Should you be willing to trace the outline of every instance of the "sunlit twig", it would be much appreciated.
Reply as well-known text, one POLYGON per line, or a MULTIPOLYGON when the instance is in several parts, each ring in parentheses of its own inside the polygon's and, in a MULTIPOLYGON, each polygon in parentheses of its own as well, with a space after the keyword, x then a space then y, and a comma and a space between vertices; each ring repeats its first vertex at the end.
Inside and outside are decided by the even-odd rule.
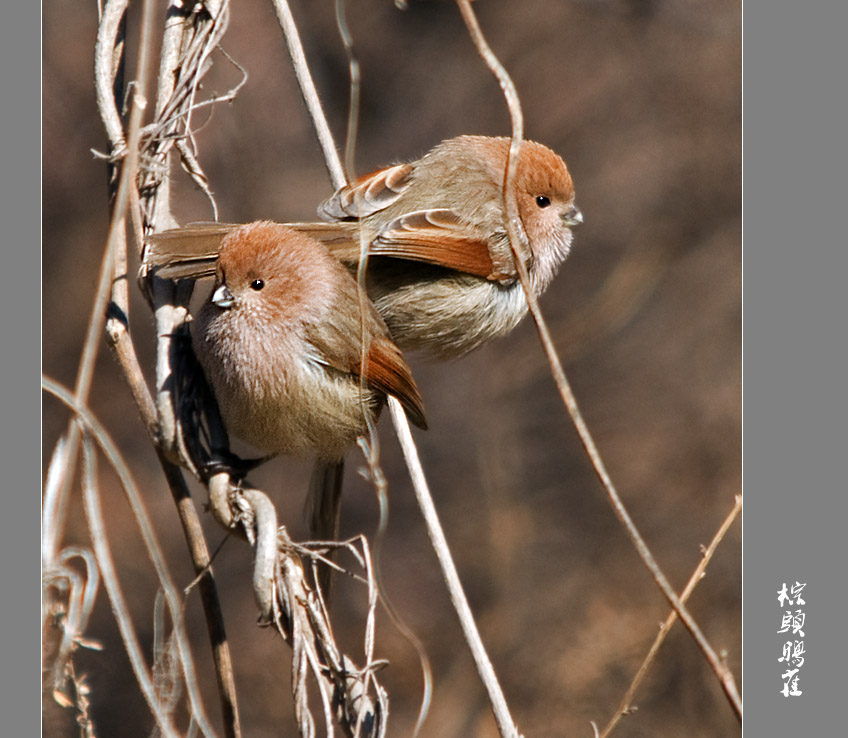
MULTIPOLYGON (((624 696, 615 714, 601 733, 599 738, 607 738, 623 716, 631 710, 632 701, 637 689, 647 672, 659 649, 678 617, 676 612, 672 610, 662 625, 653 643, 624 696)), ((708 565, 719 544, 741 510, 742 504, 742 495, 736 495, 734 507, 725 519, 707 548, 703 551, 701 560, 689 580, 680 597, 681 602, 686 602, 703 576, 708 565)))
POLYGON ((577 404, 538 304, 537 298, 531 287, 526 265, 519 252, 526 249, 526 237, 519 217, 512 184, 515 174, 520 142, 523 136, 523 118, 518 96, 510 76, 489 47, 481 30, 469 0, 457 0, 464 19, 478 51, 499 82, 504 92, 512 121, 513 133, 503 188, 509 238, 519 276, 558 390, 575 426, 596 473, 605 489, 616 514, 658 586, 679 616, 701 650, 718 679, 732 708, 741 721, 742 703, 732 673, 721 661, 689 612, 677 596, 630 517, 613 484, 577 404))

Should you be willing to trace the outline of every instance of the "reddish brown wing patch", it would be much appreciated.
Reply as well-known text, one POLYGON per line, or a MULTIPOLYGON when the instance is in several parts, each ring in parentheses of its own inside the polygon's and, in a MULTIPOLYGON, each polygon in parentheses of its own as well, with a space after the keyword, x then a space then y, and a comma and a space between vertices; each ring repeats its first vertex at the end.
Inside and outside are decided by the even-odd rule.
MULTIPOLYGON (((364 381, 374 390, 397 397, 404 407, 412 422, 423 429, 427 427, 423 410, 423 402, 409 367, 406 363, 400 350, 391 339, 385 324, 371 303, 366 303, 365 332, 369 338, 364 381)), ((315 349, 322 363, 359 380, 362 367, 361 345, 358 340, 361 330, 358 295, 355 288, 349 291, 342 290, 339 301, 335 308, 335 318, 318 329, 315 325, 306 325, 305 338, 315 349)))
MULTIPOLYGON (((371 342, 368 357, 365 380, 373 387, 387 394, 395 396, 402 404, 412 422, 423 430, 427 428, 423 407, 423 402, 409 367, 404 360, 398 347, 390 340, 384 337, 374 337, 371 342)), ((359 366, 355 366, 354 373, 359 375, 359 366)))
POLYGON ((495 278, 488 242, 483 235, 457 218, 453 211, 446 209, 432 209, 405 214, 388 224, 373 241, 371 249, 372 254, 389 256, 433 264, 488 279, 495 278))
POLYGON ((342 220, 350 218, 362 218, 384 209, 395 202, 409 186, 413 165, 409 164, 400 164, 372 172, 357 179, 351 184, 341 188, 318 207, 319 215, 328 220, 342 220))

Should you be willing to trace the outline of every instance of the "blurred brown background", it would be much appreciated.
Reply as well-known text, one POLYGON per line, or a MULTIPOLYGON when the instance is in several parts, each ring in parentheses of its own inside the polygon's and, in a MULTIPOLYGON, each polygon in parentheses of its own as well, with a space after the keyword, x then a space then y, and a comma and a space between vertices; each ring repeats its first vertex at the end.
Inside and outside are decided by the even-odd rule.
MULTIPOLYGON (((576 232, 575 249, 542 303, 585 418, 632 516, 678 591, 732 505, 741 481, 741 7, 735 0, 480 0, 474 5, 492 47, 512 74, 523 102, 527 136, 555 148, 571 168, 585 222, 576 232)), ((458 567, 519 727, 528 736, 591 735, 590 721, 606 724, 669 609, 616 521, 555 390, 531 321, 512 335, 452 364, 432 365, 410 357, 426 402, 431 431, 415 435, 458 567)), ((105 166, 90 151, 106 147, 93 96, 92 59, 97 20, 94 4, 47 0, 43 17, 44 372, 72 386, 107 229, 105 166)), ((387 0, 350 0, 347 8, 364 79, 357 168, 360 174, 392 161, 415 158, 444 138, 464 133, 509 135, 509 120, 499 87, 477 56, 453 2, 414 1, 404 13, 387 0)), ((224 47, 251 75, 234 104, 217 105, 196 139, 223 220, 309 219, 331 187, 294 79, 270 2, 235 2, 224 47)), ((390 485, 391 521, 383 559, 387 592, 429 650, 437 683, 425 736, 495 736, 494 722, 446 595, 387 420, 382 421, 383 461, 390 485)), ((248 547, 231 540, 214 561, 234 655, 245 736, 292 734, 289 651, 270 631, 256 628, 248 547)), ((640 709, 617 728, 618 736, 736 735, 739 727, 715 679, 689 636, 677 624, 635 701, 640 709)), ((169 494, 117 367, 104 347, 95 380, 92 405, 124 451, 139 482, 181 587, 193 576, 169 494)), ((78 656, 92 688, 92 713, 99 736, 147 736, 152 724, 122 651, 103 591, 89 633, 107 648, 78 656)), ((735 523, 690 603, 707 636, 741 681, 741 525, 735 523)), ((330 2, 299 2, 292 5, 337 141, 342 144, 348 99, 347 69, 330 2)), ((142 636, 149 648, 155 580, 124 502, 104 471, 113 544, 142 636)), ((391 696, 390 735, 410 734, 422 685, 415 653, 381 615, 377 655, 392 662, 382 676, 391 696)), ((278 502, 281 517, 297 539, 305 535, 302 510, 309 463, 279 458, 254 477, 278 502)), ((374 533, 377 510, 370 487, 355 474, 361 460, 351 453, 342 533, 374 533)), ((343 583, 337 588, 333 614, 341 639, 357 654, 365 599, 360 589, 343 583)), ((188 612, 210 716, 218 722, 205 632, 196 592, 188 598, 188 612)), ((182 221, 212 218, 204 197, 182 178, 176 190, 177 213, 182 221)), ((131 321, 143 365, 152 370, 152 320, 136 294, 131 321)), ((238 80, 238 72, 219 54, 204 91, 223 92, 238 80)), ((65 412, 45 398, 44 437, 46 457, 66 421, 65 412)), ((68 541, 87 541, 81 512, 73 510, 68 541)), ((75 733, 51 712, 44 723, 48 736, 75 733)), ((212 548, 225 536, 203 515, 212 548)))

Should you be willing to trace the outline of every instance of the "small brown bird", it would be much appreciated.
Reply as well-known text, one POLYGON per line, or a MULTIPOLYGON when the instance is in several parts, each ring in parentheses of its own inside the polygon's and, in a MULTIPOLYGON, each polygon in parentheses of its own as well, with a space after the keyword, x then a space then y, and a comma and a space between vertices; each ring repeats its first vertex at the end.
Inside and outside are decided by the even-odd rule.
MULTIPOLYGON (((456 357, 514 329, 528 309, 508 240, 502 194, 510 138, 463 136, 444 141, 416 162, 391 166, 365 176, 341 189, 319 207, 319 213, 328 223, 295 223, 289 225, 322 241, 333 255, 354 270, 359 261, 361 237, 369 244, 367 291, 398 345, 405 350, 423 350, 438 358, 456 357)), ((573 181, 563 160, 548 148, 527 140, 522 144, 514 185, 520 219, 531 247, 526 259, 532 288, 537 296, 546 289, 571 247, 571 227, 583 221, 574 201, 573 181)), ((227 224, 197 224, 152 236, 145 264, 159 267, 160 276, 175 278, 197 276, 210 269, 222 237, 238 226, 227 224)))
MULTIPOLYGON (((228 431, 265 453, 317 456, 310 485, 310 534, 316 540, 337 540, 344 452, 368 430, 368 418, 375 420, 389 393, 399 399, 413 423, 426 429, 422 400, 411 372, 378 312, 366 298, 362 312, 357 284, 347 269, 319 242, 305 234, 282 225, 264 221, 239 226, 223 237, 215 264, 215 286, 210 298, 200 309, 192 325, 192 346, 215 396, 228 431)), ((317 585, 329 597, 330 568, 320 567, 317 585)))
POLYGON ((399 399, 414 424, 426 428, 421 398, 411 373, 380 315, 366 299, 362 318, 356 282, 347 270, 318 242, 303 233, 272 222, 256 222, 238 227, 223 239, 217 261, 215 289, 196 317, 192 327, 192 345, 220 407, 226 428, 236 436, 267 453, 301 455, 314 453, 321 461, 340 461, 348 447, 367 431, 366 415, 376 416, 389 393, 399 399), (363 367, 361 336, 365 334, 366 356, 363 367))

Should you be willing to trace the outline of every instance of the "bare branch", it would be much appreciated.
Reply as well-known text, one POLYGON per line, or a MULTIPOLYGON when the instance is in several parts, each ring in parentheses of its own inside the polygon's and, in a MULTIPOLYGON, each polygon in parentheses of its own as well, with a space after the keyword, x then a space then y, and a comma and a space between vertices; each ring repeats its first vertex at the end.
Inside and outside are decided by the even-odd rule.
MULTIPOLYGON (((108 238, 102 259, 96 292, 78 369, 74 395, 79 406, 87 404, 96 360, 105 325, 117 250, 124 225, 124 217, 137 158, 130 151, 121 174, 114 203, 108 238)), ((57 473, 61 472, 60 482, 53 495, 45 500, 50 506, 44 510, 44 519, 51 521, 46 547, 54 552, 62 534, 79 445, 79 429, 76 423, 70 422, 62 447, 63 455, 55 457, 57 473)), ((99 31, 97 45, 98 72, 96 76, 98 87, 98 100, 101 95, 105 77, 108 81, 109 94, 112 94, 111 75, 114 70, 114 47, 123 43, 118 41, 124 6, 117 1, 114 8, 110 7, 104 14, 104 24, 99 31)), ((146 104, 143 92, 145 80, 143 67, 147 58, 144 51, 140 49, 138 61, 141 72, 140 85, 136 87, 129 121, 128 138, 132 145, 138 141, 141 120, 146 104)), ((115 134, 113 113, 117 114, 113 103, 103 109, 104 123, 110 136, 115 134)), ((152 2, 145 0, 145 27, 149 30, 152 2)), ((123 138, 121 134, 119 144, 123 146, 123 138)))
POLYGON ((423 473, 417 451, 411 437, 411 433, 402 407, 397 398, 389 397, 389 409, 412 480, 418 503, 424 517, 430 539, 437 556, 448 590, 481 679, 487 691, 500 733, 503 737, 518 738, 520 734, 512 718, 493 667, 484 647, 466 598, 423 473))
MULTIPOLYGON (((211 640, 225 729, 231 738, 240 735, 232 665, 206 546, 196 512, 179 471, 169 460, 169 446, 159 442, 175 436, 169 392, 157 392, 159 407, 154 404, 143 378, 128 331, 128 297, 126 289, 126 242, 122 226, 119 257, 115 260, 113 298, 114 309, 108 324, 109 337, 148 431, 156 444, 156 450, 175 500, 196 571, 200 574, 200 590, 211 640)), ((157 211, 158 196, 168 191, 166 155, 172 139, 164 141, 158 161, 147 150, 158 142, 145 130, 146 144, 140 147, 137 125, 131 120, 129 149, 122 170, 122 184, 131 174, 133 185, 129 190, 130 209, 137 250, 141 251, 143 231, 149 225, 149 217, 142 222, 140 210, 150 214, 157 211), (137 178, 139 156, 145 164, 137 178), (161 179, 152 183, 149 177, 151 171, 161 179), (139 185, 144 193, 144 206, 138 196, 139 185)), ((96 60, 96 80, 99 106, 112 146, 111 161, 124 156, 123 138, 114 126, 117 114, 116 100, 122 93, 112 85, 117 66, 111 50, 117 47, 118 23, 111 18, 123 13, 124 4, 111 1, 99 30, 96 60)), ((206 11, 187 20, 175 3, 169 10, 163 49, 156 108, 157 120, 162 114, 180 77, 176 73, 185 30, 190 33, 193 21, 208 29, 210 19, 206 11)), ((169 355, 171 331, 184 320, 186 313, 178 305, 190 293, 161 282, 150 289, 155 301, 159 297, 160 357, 169 355), (176 301, 177 308, 167 304, 176 301)), ((146 87, 153 4, 146 1, 140 42, 138 68, 141 75, 135 86, 137 94, 146 87)), ((158 361, 158 387, 164 387, 168 377, 167 362, 158 361)), ((115 197, 113 213, 125 212, 121 197, 115 197)), ((222 12, 221 2, 211 2, 205 6, 222 12)), ((160 217, 169 222, 170 215, 158 207, 160 217)))
POLYGON ((366 665, 361 669, 355 668, 353 660, 339 652, 321 593, 312 590, 302 562, 304 555, 327 563, 320 553, 293 543, 284 527, 276 528, 276 511, 265 493, 245 483, 234 484, 228 473, 216 473, 209 480, 213 507, 228 508, 228 512, 216 512, 216 519, 229 521, 229 526, 248 540, 257 552, 257 565, 254 571, 254 590, 260 610, 268 613, 275 628, 292 647, 293 694, 298 725, 302 736, 315 735, 314 721, 309 708, 307 681, 310 675, 321 695, 327 734, 333 735, 333 720, 337 720, 349 735, 385 736, 388 703, 385 691, 375 679, 374 672, 384 663, 373 659, 373 613, 376 601, 376 584, 366 543, 362 540, 362 552, 355 551, 352 541, 339 546, 350 551, 365 570, 369 601, 369 611, 365 640, 366 665))
POLYGON ((68 606, 61 623, 63 632, 62 639, 54 659, 54 690, 61 688, 67 675, 67 667, 74 649, 81 644, 94 648, 92 642, 85 639, 84 635, 93 606, 100 579, 96 561, 91 551, 80 547, 66 547, 52 564, 43 563, 42 583, 45 594, 44 599, 42 627, 43 632, 46 616, 56 609, 56 601, 45 593, 51 588, 67 591, 67 600, 68 606), (81 559, 85 568, 85 575, 81 576, 67 564, 73 558, 81 559))
POLYGON ((128 0, 112 0, 106 4, 100 22, 95 49, 95 88, 97 105, 107 133, 113 154, 118 157, 123 156, 126 149, 123 126, 114 95, 113 86, 113 57, 121 23, 128 5, 128 0))
POLYGON ((336 0, 335 4, 337 25, 348 60, 350 83, 350 96, 348 110, 348 119, 345 139, 344 160, 346 177, 348 181, 355 179, 355 150, 358 134, 358 123, 360 104, 361 76, 359 61, 355 54, 353 46, 353 39, 347 23, 346 15, 345 0, 336 0))
POLYGON ((530 284, 526 265, 519 255, 519 244, 525 249, 526 238, 517 215, 517 206, 511 184, 515 171, 515 157, 523 130, 523 120, 517 94, 511 79, 486 42, 469 0, 457 0, 459 6, 479 53, 499 81, 506 97, 513 125, 513 135, 504 187, 504 192, 509 238, 519 276, 558 390, 577 430, 585 449, 619 519, 658 586, 679 616, 700 648, 719 681, 738 719, 742 716, 741 700, 732 675, 716 654, 694 619, 677 596, 629 515, 615 488, 586 425, 565 374, 551 337, 530 284))
MULTIPOLYGON (((672 610, 662 625, 649 651, 626 692, 618 709, 600 735, 600 738, 607 738, 616 726, 622 717, 630 712, 633 698, 637 689, 647 672, 659 649, 678 617, 676 612, 672 610)), ((704 576, 707 567, 719 544, 741 510, 742 504, 742 494, 736 496, 734 507, 722 523, 708 547, 703 551, 702 558, 689 580, 680 597, 681 602, 686 602, 697 585, 704 576)))
MULTIPOLYGON (((103 450, 119 477, 124 492, 140 531, 148 553, 156 571, 170 610, 185 680, 191 704, 193 716, 204 735, 213 736, 214 732, 208 722, 197 686, 198 682, 183 620, 183 605, 166 564, 165 559, 138 489, 116 446, 107 433, 85 407, 77 404, 67 391, 45 377, 42 386, 75 410, 80 423, 84 424, 87 433, 92 434, 103 450)), ((96 531, 104 536, 102 543, 103 548, 98 549, 98 541, 93 540, 99 563, 103 566, 101 556, 109 553, 105 537, 105 527, 102 521, 95 521, 96 526, 92 528, 92 535, 96 531)), ((98 515, 99 500, 95 500, 98 507, 93 514, 98 515)))
POLYGON ((83 501, 92 540, 109 599, 137 681, 159 728, 166 737, 176 738, 178 733, 172 721, 172 717, 164 711, 154 686, 132 623, 130 613, 122 592, 108 545, 96 482, 95 457, 91 442, 87 434, 83 434, 84 468, 83 501))
POLYGON ((272 0, 279 21, 284 33, 288 49, 303 98, 309 112, 320 145, 322 149, 330 178, 334 189, 339 189, 346 183, 345 174, 313 81, 306 60, 299 34, 287 0, 272 0))

